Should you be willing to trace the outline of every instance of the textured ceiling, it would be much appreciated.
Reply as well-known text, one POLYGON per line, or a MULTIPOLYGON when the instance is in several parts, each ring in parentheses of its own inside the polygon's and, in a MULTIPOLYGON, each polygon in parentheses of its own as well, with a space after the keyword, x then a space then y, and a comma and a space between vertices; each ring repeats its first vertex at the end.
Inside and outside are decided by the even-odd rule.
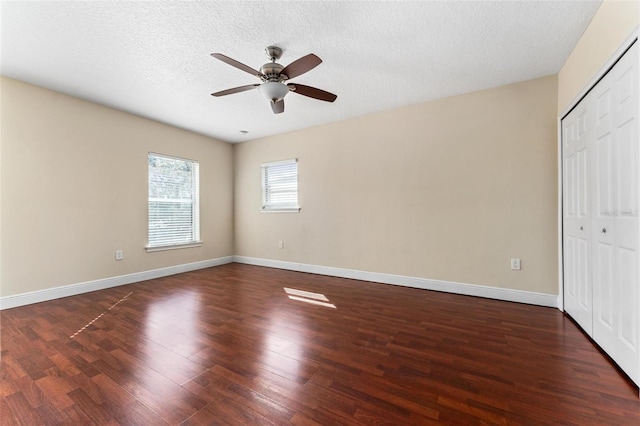
POLYGON ((558 73, 599 6, 601 1, 474 1, 376 2, 336 1, 184 2, 164 1, 142 2, 47 2, 1 2, 1 74, 229 142, 244 141, 421 102, 558 73), (286 96, 286 113, 274 116, 267 101, 255 90, 214 99, 210 93, 242 85, 258 83, 258 79, 211 57, 209 53, 220 52, 256 69, 267 61, 263 48, 273 44, 285 50, 279 63, 286 65, 307 53, 314 53, 324 60, 317 68, 291 81, 324 89, 339 96, 335 103, 326 103, 292 93, 286 96))

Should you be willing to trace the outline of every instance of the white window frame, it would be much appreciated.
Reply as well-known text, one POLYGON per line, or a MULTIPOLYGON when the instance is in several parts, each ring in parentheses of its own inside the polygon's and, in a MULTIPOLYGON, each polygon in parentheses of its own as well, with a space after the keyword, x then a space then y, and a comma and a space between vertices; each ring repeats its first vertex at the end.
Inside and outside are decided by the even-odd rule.
MULTIPOLYGON (((148 171, 148 240, 146 248, 147 252, 159 251, 201 246, 200 233, 199 166, 198 161, 161 154, 149 152, 147 159, 148 171), (191 198, 151 198, 152 170, 149 164, 152 157, 170 161, 175 161, 187 163, 191 164, 191 198), (152 203, 162 202, 163 200, 169 203, 174 203, 191 204, 191 208, 190 229, 182 235, 180 233, 174 234, 173 239, 170 235, 158 236, 152 237, 152 213, 162 213, 161 210, 152 210, 152 203)), ((177 226, 175 223, 170 225, 177 226)))
POLYGON ((265 163, 261 163, 261 212, 300 212, 298 186, 298 158, 265 163), (273 199, 273 194, 283 194, 292 193, 296 195, 286 202, 279 202, 273 199), (291 173, 291 169, 295 169, 295 177, 286 176, 291 173))

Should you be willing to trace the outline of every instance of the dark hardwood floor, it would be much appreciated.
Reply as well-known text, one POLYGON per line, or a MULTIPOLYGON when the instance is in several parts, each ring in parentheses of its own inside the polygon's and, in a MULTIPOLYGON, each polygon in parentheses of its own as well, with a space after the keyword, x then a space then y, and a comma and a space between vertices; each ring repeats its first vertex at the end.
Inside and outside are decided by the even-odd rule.
MULTIPOLYGON (((236 264, 217 267, 8 310, 1 311, 1 342, 0 421, 2 425, 74 424, 123 425, 278 424, 310 425, 363 424, 513 424, 640 425, 640 400, 636 389, 569 319, 555 309, 236 264), (289 298, 284 287, 323 294, 335 308, 289 298)), ((318 302, 305 293, 292 296, 318 302)))

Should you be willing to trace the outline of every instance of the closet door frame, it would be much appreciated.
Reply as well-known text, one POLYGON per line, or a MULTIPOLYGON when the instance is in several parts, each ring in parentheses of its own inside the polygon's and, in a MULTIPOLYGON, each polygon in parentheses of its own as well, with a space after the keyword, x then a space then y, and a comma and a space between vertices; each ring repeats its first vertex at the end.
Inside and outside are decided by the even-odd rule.
POLYGON ((636 42, 640 43, 640 27, 637 27, 631 34, 618 48, 593 77, 589 81, 585 86, 574 98, 569 105, 558 116, 557 122, 558 140, 557 146, 558 170, 558 213, 557 217, 558 235, 558 280, 559 284, 558 295, 558 304, 557 306, 560 311, 565 312, 564 289, 564 267, 563 228, 563 208, 564 198, 563 189, 564 185, 563 178, 564 174, 563 163, 563 156, 562 121, 580 102, 595 86, 618 61, 629 48, 636 42))

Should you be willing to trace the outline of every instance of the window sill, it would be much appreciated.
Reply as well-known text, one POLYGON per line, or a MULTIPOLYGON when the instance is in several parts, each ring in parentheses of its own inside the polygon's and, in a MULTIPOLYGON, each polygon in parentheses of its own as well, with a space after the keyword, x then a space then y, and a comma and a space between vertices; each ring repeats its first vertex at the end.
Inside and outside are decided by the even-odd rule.
POLYGON ((154 252, 172 250, 180 249, 197 247, 201 247, 203 243, 201 240, 196 242, 175 245, 161 246, 145 247, 146 253, 154 252))
POLYGON ((299 213, 301 209, 301 208, 297 207, 299 208, 292 208, 272 209, 261 209, 260 212, 263 213, 299 213))

